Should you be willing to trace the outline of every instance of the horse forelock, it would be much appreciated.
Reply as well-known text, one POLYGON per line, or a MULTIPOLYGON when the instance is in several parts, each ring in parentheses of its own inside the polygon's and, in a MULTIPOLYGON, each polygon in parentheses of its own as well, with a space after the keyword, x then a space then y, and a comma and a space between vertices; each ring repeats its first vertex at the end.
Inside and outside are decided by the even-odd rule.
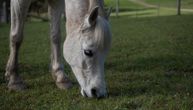
POLYGON ((96 46, 99 50, 103 50, 105 51, 109 49, 110 48, 111 38, 111 34, 109 24, 107 20, 105 18, 98 16, 95 26, 94 31, 94 37, 93 35, 94 39, 95 44, 96 42, 96 46))

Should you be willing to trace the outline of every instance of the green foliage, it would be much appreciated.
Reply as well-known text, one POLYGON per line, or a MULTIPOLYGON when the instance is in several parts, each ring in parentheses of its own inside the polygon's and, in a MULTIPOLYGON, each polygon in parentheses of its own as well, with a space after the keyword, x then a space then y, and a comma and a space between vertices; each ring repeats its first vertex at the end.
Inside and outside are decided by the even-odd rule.
POLYGON ((193 23, 192 19, 193 15, 187 15, 185 16, 172 16, 145 18, 131 18, 128 16, 123 16, 119 18, 112 17, 111 21, 113 37, 112 47, 105 65, 106 77, 109 93, 110 94, 109 98, 100 100, 94 99, 86 99, 81 96, 80 93, 79 87, 69 67, 65 62, 65 71, 74 82, 74 87, 67 91, 59 90, 55 85, 51 77, 49 70, 49 63, 50 45, 48 24, 44 22, 28 22, 25 29, 25 38, 20 53, 20 68, 19 72, 23 76, 29 87, 28 89, 22 92, 11 92, 7 90, 4 78, 4 71, 9 52, 8 35, 9 25, 0 25, 0 77, 0 110, 7 110, 11 109, 18 110, 41 109, 62 110, 117 110, 138 109, 151 110, 172 109, 170 110, 179 109, 187 110, 193 108, 193 79, 193 56, 193 50, 192 46, 193 38, 192 27, 193 23))

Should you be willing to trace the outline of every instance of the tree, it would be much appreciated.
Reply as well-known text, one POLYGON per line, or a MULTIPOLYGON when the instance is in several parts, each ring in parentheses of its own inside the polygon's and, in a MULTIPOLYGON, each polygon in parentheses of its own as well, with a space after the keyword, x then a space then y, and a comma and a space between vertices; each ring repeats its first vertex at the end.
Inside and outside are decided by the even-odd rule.
POLYGON ((119 0, 116 0, 116 15, 118 18, 119 14, 119 0))
POLYGON ((0 22, 3 18, 4 23, 6 21, 8 24, 10 20, 10 0, 0 0, 0 22))
POLYGON ((181 0, 177 0, 177 15, 181 15, 181 0))

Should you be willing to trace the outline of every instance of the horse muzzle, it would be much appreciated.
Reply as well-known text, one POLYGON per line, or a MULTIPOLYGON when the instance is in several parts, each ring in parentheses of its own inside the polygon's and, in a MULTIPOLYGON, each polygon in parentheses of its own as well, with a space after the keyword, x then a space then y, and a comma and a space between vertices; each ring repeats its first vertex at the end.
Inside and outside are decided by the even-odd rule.
POLYGON ((104 90, 102 91, 96 88, 94 88, 90 89, 89 91, 87 91, 83 89, 81 89, 81 93, 83 97, 90 98, 98 98, 96 99, 107 98, 108 96, 108 92, 107 94, 106 90, 104 90))

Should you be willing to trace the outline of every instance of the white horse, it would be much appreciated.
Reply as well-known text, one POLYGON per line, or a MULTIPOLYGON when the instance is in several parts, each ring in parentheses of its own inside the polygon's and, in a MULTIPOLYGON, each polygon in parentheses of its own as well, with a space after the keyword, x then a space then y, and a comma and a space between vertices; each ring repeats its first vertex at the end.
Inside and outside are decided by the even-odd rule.
MULTIPOLYGON (((104 76, 104 61, 110 47, 111 41, 111 34, 108 21, 108 15, 104 13, 103 4, 103 0, 48 0, 50 20, 51 36, 51 59, 52 75, 55 81, 57 86, 61 89, 67 89, 72 86, 71 82, 64 73, 63 68, 61 61, 60 42, 61 41, 60 36, 61 36, 60 29, 61 14, 65 11, 66 15, 66 29, 67 34, 66 39, 64 43, 63 49, 63 53, 64 57, 72 69, 81 87, 81 94, 86 97, 105 97, 107 94, 106 86, 104 76)), ((33 0, 11 0, 11 19, 10 42, 10 54, 6 69, 5 75, 9 81, 8 86, 9 90, 22 90, 26 88, 25 84, 21 78, 18 73, 18 58, 19 48, 22 42, 23 36, 24 23, 27 13, 28 8, 33 0)))

